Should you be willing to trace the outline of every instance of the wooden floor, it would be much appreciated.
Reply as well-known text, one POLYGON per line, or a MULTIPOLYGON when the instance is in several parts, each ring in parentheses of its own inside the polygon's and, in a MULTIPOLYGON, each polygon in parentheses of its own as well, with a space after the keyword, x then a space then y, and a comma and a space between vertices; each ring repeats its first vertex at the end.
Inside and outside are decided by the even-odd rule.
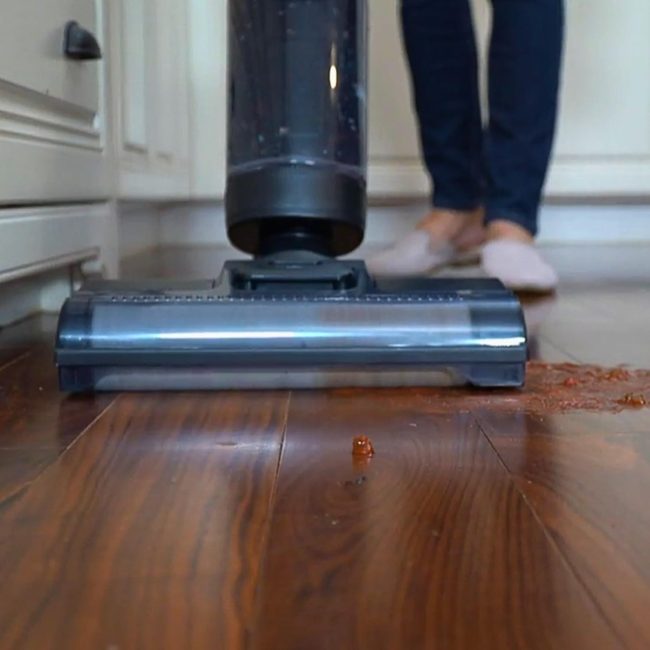
MULTIPOLYGON (((0 333, 0 646, 1 650, 254 649, 289 650, 512 648, 567 649, 650 648, 650 409, 626 410, 619 414, 576 411, 562 414, 492 409, 488 398, 478 407, 440 409, 426 390, 356 390, 219 394, 129 395, 71 398, 57 393, 51 350, 52 317, 36 318, 0 333), (352 437, 370 434, 377 452, 373 459, 352 459, 352 437)), ((551 255, 565 278, 559 297, 526 304, 535 355, 550 360, 650 367, 650 247, 554 250, 551 255)), ((212 250, 168 252, 129 263, 125 273, 169 275, 175 267, 189 277, 218 270, 212 250)))

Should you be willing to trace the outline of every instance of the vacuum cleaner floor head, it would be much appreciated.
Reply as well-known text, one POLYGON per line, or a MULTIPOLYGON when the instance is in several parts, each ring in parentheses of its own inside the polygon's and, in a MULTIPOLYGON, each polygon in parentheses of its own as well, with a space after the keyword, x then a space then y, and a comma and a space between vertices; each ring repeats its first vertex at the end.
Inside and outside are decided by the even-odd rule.
POLYGON ((137 284, 110 281, 90 284, 67 301, 61 313, 55 351, 63 391, 296 388, 470 384, 478 386, 521 386, 524 380, 527 351, 525 327, 519 302, 496 280, 427 279, 372 281, 362 263, 329 260, 316 263, 259 261, 227 263, 220 279, 172 284, 156 282, 137 284))
POLYGON ((337 261, 360 245, 365 229, 367 194, 367 0, 274 1, 228 0, 228 144, 225 207, 227 232, 232 245, 257 259, 245 263, 227 263, 219 280, 191 283, 133 285, 109 282, 88 286, 68 301, 61 312, 56 354, 63 391, 158 389, 285 388, 372 385, 398 386, 464 383, 482 386, 518 386, 523 383, 527 350, 524 322, 518 300, 497 281, 421 280, 374 282, 361 262, 337 261))

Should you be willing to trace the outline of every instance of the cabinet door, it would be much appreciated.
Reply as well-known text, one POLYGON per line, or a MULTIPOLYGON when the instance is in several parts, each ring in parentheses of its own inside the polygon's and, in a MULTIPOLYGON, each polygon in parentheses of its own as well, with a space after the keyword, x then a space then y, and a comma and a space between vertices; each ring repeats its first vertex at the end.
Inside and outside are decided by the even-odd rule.
POLYGON ((111 6, 111 26, 113 35, 112 78, 113 106, 120 198, 164 199, 187 198, 189 189, 188 122, 188 105, 187 0, 116 0, 111 6))
MULTIPOLYGON (((554 197, 625 196, 646 196, 650 190, 650 76, 646 70, 650 58, 650 3, 646 0, 566 0, 567 32, 559 130, 546 194, 554 197)), ((407 196, 427 194, 429 185, 421 165, 407 69, 402 49, 397 2, 372 2, 370 9, 370 192, 376 196, 407 196)), ((491 16, 488 0, 472 0, 482 57, 484 61, 491 16)))
POLYGON ((189 0, 190 66, 190 103, 192 119, 190 125, 190 152, 192 164, 191 185, 192 198, 221 199, 225 192, 226 167, 227 57, 227 0, 189 0))
POLYGON ((0 203, 42 202, 52 200, 73 200, 105 197, 109 191, 103 132, 103 113, 101 109, 103 66, 102 61, 79 61, 66 58, 63 51, 64 27, 69 20, 74 20, 93 33, 102 47, 104 41, 101 3, 94 0, 21 0, 3 3, 0 25, 0 169, 0 203))

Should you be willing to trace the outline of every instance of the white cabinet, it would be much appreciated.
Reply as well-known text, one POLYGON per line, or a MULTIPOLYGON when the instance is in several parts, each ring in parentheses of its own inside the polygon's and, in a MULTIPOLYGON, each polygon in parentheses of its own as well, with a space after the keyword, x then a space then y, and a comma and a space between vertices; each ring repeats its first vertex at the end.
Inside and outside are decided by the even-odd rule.
POLYGON ((369 95, 369 193, 373 196, 412 196, 428 192, 429 182, 422 169, 419 157, 419 147, 411 103, 411 91, 398 23, 398 2, 380 3, 371 3, 369 8, 370 38, 369 95))
POLYGON ((97 259, 105 266, 108 275, 114 275, 117 270, 117 232, 112 207, 107 203, 80 204, 75 205, 13 208, 0 210, 0 283, 76 263, 97 259))
POLYGON ((21 0, 3 3, 0 25, 0 170, 0 204, 91 199, 106 197, 110 192, 108 166, 104 137, 102 104, 104 65, 102 61, 82 61, 65 58, 63 49, 64 27, 72 19, 94 34, 103 47, 103 27, 102 4, 93 0, 21 0))
POLYGON ((227 0, 187 0, 189 11, 190 60, 189 75, 191 124, 190 129, 190 152, 192 169, 190 190, 193 198, 220 198, 224 196, 226 171, 227 48, 227 0))
MULTIPOLYGON (((647 196, 650 192, 650 76, 647 71, 650 54, 650 3, 646 0, 568 0, 566 4, 567 16, 567 34, 560 123, 554 158, 547 186, 547 194, 554 197, 647 196)), ((370 6, 371 42, 370 87, 370 194, 386 196, 420 195, 428 192, 429 184, 421 166, 415 121, 412 111, 407 69, 402 51, 396 3, 376 3, 370 6)), ((474 13, 483 53, 489 26, 490 15, 488 0, 474 0, 474 13)))
POLYGON ((180 199, 189 197, 190 178, 188 103, 189 99, 187 18, 188 4, 185 0, 113 0, 110 5, 111 49, 111 78, 112 110, 118 197, 134 199, 180 199))

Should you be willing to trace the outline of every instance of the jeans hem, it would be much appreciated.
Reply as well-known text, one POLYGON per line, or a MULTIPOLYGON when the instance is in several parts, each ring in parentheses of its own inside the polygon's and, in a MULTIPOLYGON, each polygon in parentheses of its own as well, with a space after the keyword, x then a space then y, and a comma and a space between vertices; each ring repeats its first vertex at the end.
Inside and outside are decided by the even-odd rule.
POLYGON ((473 211, 479 208, 482 204, 481 198, 471 199, 454 199, 443 197, 438 197, 434 196, 432 200, 432 206, 436 208, 464 212, 473 211))
POLYGON ((485 217, 485 223, 486 225, 494 221, 501 220, 512 222, 522 227, 530 233, 534 238, 538 233, 538 229, 537 218, 534 216, 521 214, 517 212, 504 209, 499 209, 493 206, 488 206, 485 217))

